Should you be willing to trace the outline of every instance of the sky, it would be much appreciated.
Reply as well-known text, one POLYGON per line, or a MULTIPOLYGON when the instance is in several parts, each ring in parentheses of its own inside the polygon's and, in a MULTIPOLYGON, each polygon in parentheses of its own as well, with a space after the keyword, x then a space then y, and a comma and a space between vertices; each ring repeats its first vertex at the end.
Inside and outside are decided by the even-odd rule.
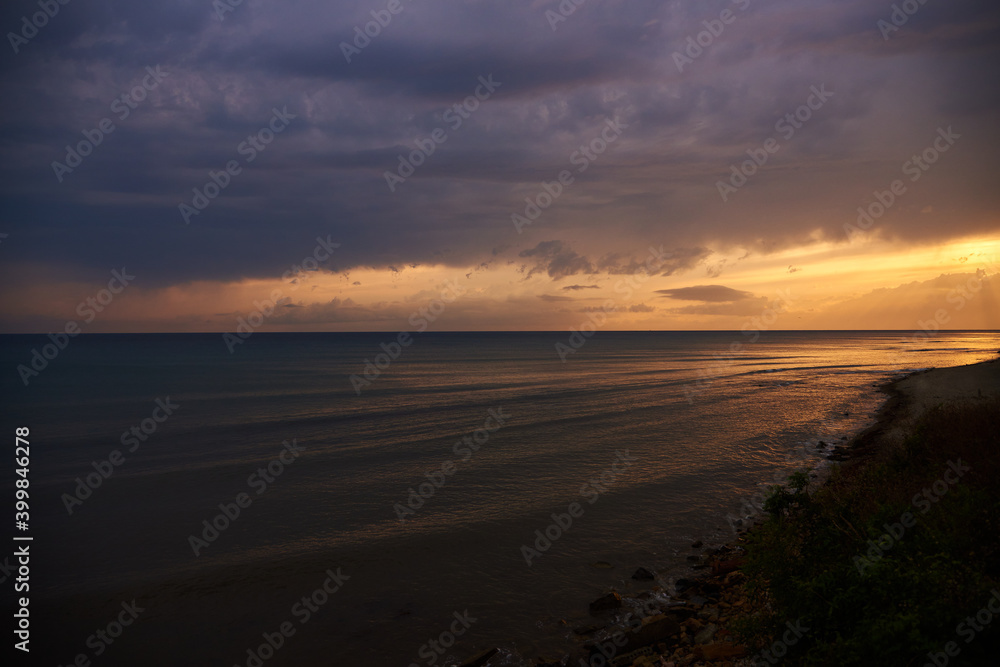
POLYGON ((160 0, 15 0, 0 10, 1 46, 0 333, 54 333, 74 323, 86 332, 227 332, 241 325, 269 331, 560 330, 590 326, 613 330, 736 330, 762 318, 775 329, 1000 329, 1000 87, 1000 4, 976 0, 724 0, 655 2, 644 0, 160 0))

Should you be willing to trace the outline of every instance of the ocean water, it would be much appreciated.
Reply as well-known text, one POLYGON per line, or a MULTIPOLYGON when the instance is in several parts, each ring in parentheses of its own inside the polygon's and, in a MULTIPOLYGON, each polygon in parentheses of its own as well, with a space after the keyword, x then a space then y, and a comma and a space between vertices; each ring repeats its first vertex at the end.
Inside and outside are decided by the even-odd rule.
MULTIPOLYGON (((16 369, 48 342, 45 336, 0 336, 5 430, 30 427, 33 658, 64 666, 83 653, 97 665, 258 665, 320 665, 447 665, 491 646, 501 646, 510 666, 541 653, 560 655, 580 642, 571 629, 588 623, 587 604, 613 587, 629 598, 644 589, 629 578, 638 565, 655 570, 662 587, 686 572, 693 539, 719 545, 733 538, 733 520, 746 516, 760 489, 796 469, 827 466, 822 444, 839 443, 868 424, 884 398, 876 386, 915 369, 972 363, 996 357, 1000 337, 997 332, 948 332, 915 341, 911 332, 769 332, 757 339, 738 333, 598 333, 562 362, 555 345, 569 342, 564 333, 423 333, 389 365, 376 357, 393 334, 255 334, 231 354, 220 335, 80 335, 24 387, 16 369), (357 392, 350 378, 364 373, 367 359, 386 366, 357 392), (258 651, 268 634, 279 648, 258 651), (436 653, 430 640, 449 645, 436 653)), ((13 484, 13 469, 3 466, 4 489, 13 484)))

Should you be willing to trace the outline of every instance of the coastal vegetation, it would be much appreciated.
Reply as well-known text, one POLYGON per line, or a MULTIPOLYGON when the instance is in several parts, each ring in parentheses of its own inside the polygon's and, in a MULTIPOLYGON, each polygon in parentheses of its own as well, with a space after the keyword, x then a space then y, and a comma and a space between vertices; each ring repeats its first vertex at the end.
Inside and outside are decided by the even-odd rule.
POLYGON ((755 611, 734 623, 733 630, 752 652, 788 665, 897 665, 994 664, 1000 635, 1000 511, 1000 401, 994 398, 940 406, 925 413, 905 437, 882 432, 858 445, 858 457, 819 488, 810 489, 807 471, 794 474, 785 485, 773 486, 764 507, 768 517, 746 535, 745 592, 755 611), (791 646, 776 646, 789 621, 809 630, 791 646))

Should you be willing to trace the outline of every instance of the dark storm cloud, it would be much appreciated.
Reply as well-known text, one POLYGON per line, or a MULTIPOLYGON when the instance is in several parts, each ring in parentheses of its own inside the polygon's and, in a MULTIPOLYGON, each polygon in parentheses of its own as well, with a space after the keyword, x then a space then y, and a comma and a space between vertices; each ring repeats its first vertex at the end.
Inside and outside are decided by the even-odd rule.
MULTIPOLYGON (((854 209, 897 176, 900 164, 932 138, 938 125, 954 123, 969 139, 878 225, 877 232, 913 242, 994 229, 998 92, 990 78, 995 70, 1000 14, 994 2, 930 2, 885 41, 875 23, 891 13, 891 3, 754 0, 705 53, 679 73, 672 55, 732 2, 587 2, 553 32, 544 14, 559 2, 413 2, 347 64, 339 46, 385 2, 249 1, 219 20, 209 0, 143 3, 126 0, 72 0, 15 55, 9 44, 0 65, 4 95, 1 229, 20 264, 40 264, 67 278, 93 278, 120 264, 142 265, 147 286, 280 275, 328 235, 341 244, 326 270, 438 263, 468 269, 496 259, 527 261, 526 272, 557 280, 573 275, 638 272, 648 245, 677 248, 661 272, 664 276, 693 269, 716 247, 743 246, 761 253, 808 241, 816 230, 839 241, 854 209), (837 93, 726 206, 714 186, 750 150, 774 134, 775 121, 803 104, 811 86, 825 83, 837 93), (285 106, 298 118, 187 225, 177 209, 230 160, 242 160, 238 145, 285 106), (573 169, 576 180, 522 239, 510 226, 510 215, 563 169, 573 169), (449 136, 393 194, 383 175, 439 127, 449 136), (59 184, 51 166, 106 117, 117 127, 59 184), (620 141, 579 173, 569 160, 614 117, 629 123, 620 141), (121 120, 110 106, 158 64, 171 75, 121 120), (503 85, 456 129, 448 121, 447 111, 476 92, 478 77, 492 75, 503 85), (916 217, 908 208, 932 206, 939 213, 916 217)), ((0 29, 15 32, 37 3, 15 1, 0 11, 0 29)), ((12 261, 0 269, 10 279, 20 266, 12 261)))
MULTIPOLYGON (((703 261, 711 252, 708 248, 677 248, 667 251, 661 245, 656 270, 657 275, 668 276, 691 269, 703 261)), ((649 262, 647 257, 637 257, 627 253, 610 253, 603 256, 595 263, 598 271, 612 275, 633 275, 649 273, 652 266, 649 262)))
POLYGON ((534 274, 542 272, 546 273, 555 280, 581 273, 592 274, 596 272, 592 263, 585 257, 581 256, 560 241, 554 240, 540 243, 533 248, 519 253, 519 257, 532 259, 534 263, 528 271, 525 278, 531 278, 534 274))

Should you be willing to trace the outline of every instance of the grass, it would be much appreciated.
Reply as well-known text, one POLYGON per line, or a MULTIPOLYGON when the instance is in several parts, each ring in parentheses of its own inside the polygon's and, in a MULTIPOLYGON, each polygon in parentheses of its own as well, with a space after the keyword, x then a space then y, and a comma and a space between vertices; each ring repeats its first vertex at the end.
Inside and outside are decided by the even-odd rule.
POLYGON ((1000 401, 992 400, 968 406, 939 408, 926 414, 908 440, 891 446, 883 444, 864 461, 837 472, 826 485, 809 495, 807 473, 792 475, 787 486, 773 486, 765 506, 769 518, 749 534, 746 588, 756 612, 736 625, 738 636, 754 650, 765 650, 779 639, 787 621, 800 620, 809 630, 784 656, 781 664, 811 666, 884 665, 921 666, 929 661, 927 654, 943 652, 946 642, 956 642, 961 653, 948 664, 995 665, 1000 637, 1000 615, 970 642, 956 632, 958 625, 984 607, 1000 583, 1000 401), (970 468, 959 479, 954 470, 959 460, 970 468))

